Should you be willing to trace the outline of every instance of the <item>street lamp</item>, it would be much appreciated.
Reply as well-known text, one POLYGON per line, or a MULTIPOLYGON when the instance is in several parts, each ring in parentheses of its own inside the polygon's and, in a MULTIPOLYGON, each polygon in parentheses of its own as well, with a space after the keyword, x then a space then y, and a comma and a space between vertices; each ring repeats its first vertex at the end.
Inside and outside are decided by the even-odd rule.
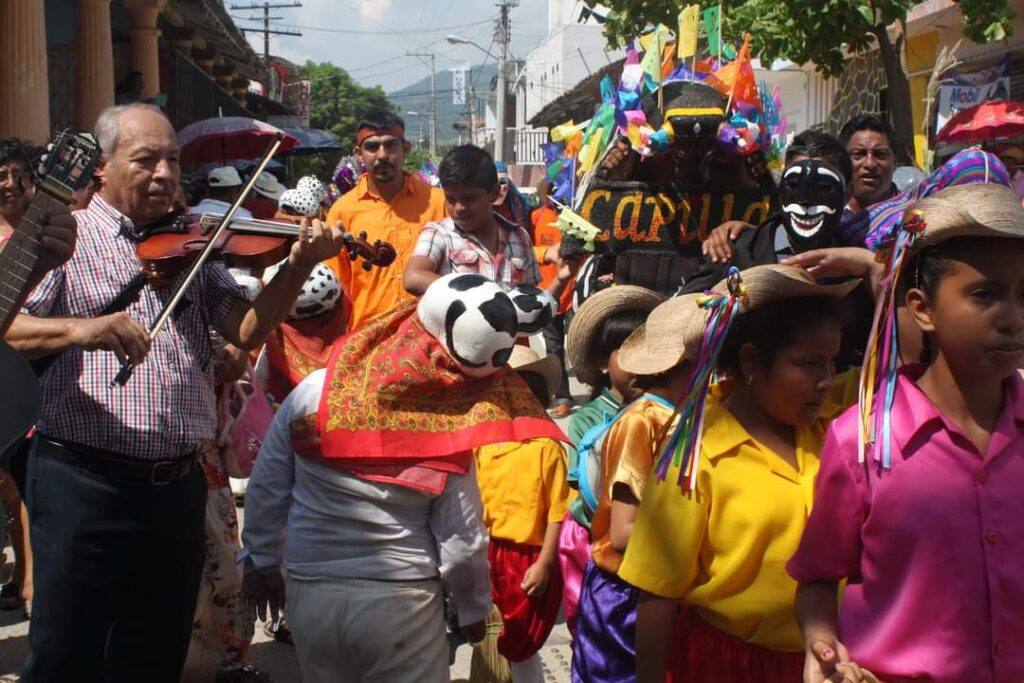
POLYGON ((474 41, 458 35, 450 34, 446 36, 446 41, 453 45, 464 44, 471 45, 497 61, 498 65, 497 72, 496 97, 494 159, 499 162, 504 160, 505 113, 506 107, 506 72, 507 34, 507 9, 503 9, 503 15, 501 27, 501 50, 498 57, 494 55, 474 41))

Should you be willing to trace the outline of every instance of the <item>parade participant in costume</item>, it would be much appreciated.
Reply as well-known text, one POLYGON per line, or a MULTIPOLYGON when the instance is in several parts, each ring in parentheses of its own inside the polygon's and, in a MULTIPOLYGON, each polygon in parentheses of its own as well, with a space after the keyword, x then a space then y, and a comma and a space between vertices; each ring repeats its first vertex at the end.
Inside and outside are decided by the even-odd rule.
MULTIPOLYGON (((348 303, 334 274, 325 264, 318 264, 305 282, 293 308, 284 322, 268 336, 266 344, 255 366, 255 374, 276 402, 280 403, 306 376, 325 366, 333 344, 344 332, 348 309, 348 303)), ((271 277, 275 269, 268 269, 267 277, 271 277)))
POLYGON ((1009 681, 1024 678, 1024 593, 1020 540, 1024 535, 1024 519, 1018 514, 1024 477, 1024 382, 1017 371, 1024 361, 1024 280, 1020 266, 1024 253, 1024 211, 1011 189, 988 184, 948 188, 920 201, 907 213, 889 245, 886 290, 871 346, 860 409, 846 411, 829 429, 814 494, 818 500, 788 572, 800 583, 796 604, 806 646, 805 681, 817 681, 857 664, 886 681, 1009 681), (928 362, 898 367, 893 350, 895 300, 902 297, 930 350, 928 362), (837 585, 846 581, 837 615, 837 585), (946 587, 938 600, 934 587, 946 587))
MULTIPOLYGON (((700 272, 684 285, 683 292, 702 292, 724 277, 730 264, 742 270, 758 265, 784 262, 796 255, 835 248, 841 245, 838 228, 844 202, 850 195, 851 187, 847 180, 852 171, 850 159, 840 142, 827 134, 809 130, 796 136, 787 149, 786 162, 779 191, 780 212, 753 230, 745 231, 734 244, 731 257, 726 261, 706 260, 700 272)), ((837 368, 842 371, 860 365, 874 307, 871 288, 867 287, 843 302, 848 311, 837 368)))
MULTIPOLYGON (((839 300, 857 284, 819 285, 803 270, 782 265, 756 266, 716 286, 712 296, 698 298, 712 313, 706 328, 690 332, 691 344, 700 347, 699 363, 681 409, 680 426, 665 441, 644 496, 618 576, 643 591, 637 611, 637 680, 664 682, 667 662, 672 680, 699 683, 748 680, 769 683, 798 680, 803 664, 801 641, 793 610, 796 585, 785 574, 784 563, 796 548, 808 514, 824 429, 830 419, 855 399, 856 372, 834 382, 833 362, 840 348, 839 300), (708 390, 712 370, 729 380, 708 390)), ((622 364, 633 371, 651 368, 661 336, 648 335, 641 345, 628 340, 620 354, 622 364)))
POLYGON ((473 449, 492 443, 564 438, 522 380, 506 366, 519 328, 516 307, 497 285, 478 275, 452 274, 435 282, 419 302, 405 304, 337 341, 326 368, 312 373, 288 396, 275 418, 250 480, 244 537, 247 554, 244 590, 259 606, 260 613, 282 607, 286 585, 278 564, 283 560, 287 573, 288 614, 303 677, 309 683, 369 680, 406 681, 447 681, 449 674, 439 575, 450 593, 462 628, 471 642, 483 638, 483 621, 491 605, 481 504, 474 474, 473 449), (337 628, 323 629, 326 620, 337 628))
POLYGON ((278 201, 279 210, 275 216, 275 220, 285 220, 297 223, 302 217, 323 219, 326 215, 322 204, 327 198, 327 191, 323 184, 314 176, 301 177, 295 187, 282 193, 278 201))
MULTIPOLYGON (((600 472, 600 463, 592 447, 580 455, 579 450, 587 437, 589 443, 596 441, 608 427, 624 403, 638 397, 642 392, 637 388, 634 376, 622 370, 617 361, 618 348, 647 318, 650 311, 665 299, 661 295, 642 287, 621 285, 596 293, 585 301, 575 316, 566 341, 568 357, 578 379, 593 388, 591 400, 573 415, 569 427, 569 483, 573 488, 580 489, 579 476, 600 472), (585 466, 578 460, 582 456, 592 458, 585 466)), ((563 609, 570 633, 574 635, 578 600, 584 570, 591 555, 591 520, 597 506, 596 487, 589 487, 585 480, 580 494, 571 501, 568 514, 563 522, 559 544, 559 562, 564 582, 563 609)))
POLYGON ((623 555, 629 545, 637 509, 645 495, 645 487, 657 453, 662 435, 675 417, 675 403, 689 385, 697 348, 687 337, 687 329, 702 316, 694 294, 666 301, 653 310, 644 325, 635 330, 618 354, 621 360, 630 341, 648 346, 647 365, 630 370, 643 394, 632 401, 616 416, 601 443, 601 474, 598 503, 592 522, 593 551, 583 576, 577 615, 576 636, 573 643, 572 680, 581 683, 621 682, 635 680, 637 665, 636 613, 638 590, 618 575, 623 555))
POLYGON ((580 215, 602 230, 594 260, 609 262, 591 267, 594 277, 613 272, 617 284, 638 284, 671 296, 699 270, 702 262, 702 241, 721 223, 759 224, 768 217, 774 197, 774 185, 763 163, 756 163, 757 154, 742 155, 720 140, 720 132, 728 122, 727 100, 718 90, 705 83, 683 80, 663 84, 663 108, 654 94, 644 98, 642 107, 647 123, 670 142, 644 159, 623 140, 616 143, 602 161, 598 178, 587 187, 579 209, 580 215))
MULTIPOLYGON (((503 627, 497 642, 497 651, 511 662, 512 682, 538 683, 544 679, 538 652, 548 638, 558 616, 562 595, 562 580, 557 564, 558 539, 570 494, 566 477, 566 456, 563 446, 549 437, 526 441, 497 443, 475 449, 476 471, 483 507, 483 516, 490 540, 488 554, 491 573, 492 597, 501 614, 503 627)), ((561 371, 557 357, 550 355, 540 357, 527 346, 516 345, 508 364, 528 385, 541 405, 546 406, 557 385, 561 371)))
POLYGON ((440 191, 433 189, 414 175, 403 171, 404 159, 412 147, 405 137, 405 123, 394 113, 380 111, 368 114, 357 124, 355 153, 367 170, 360 178, 356 186, 335 202, 328 214, 328 225, 340 223, 346 231, 357 236, 365 232, 370 243, 379 240, 392 244, 398 256, 391 265, 367 271, 352 263, 345 251, 327 263, 337 276, 352 304, 346 328, 350 330, 410 299, 402 284, 402 277, 421 231, 426 223, 439 221, 445 216, 444 197, 440 191))
POLYGON ((786 152, 786 162, 779 189, 780 211, 755 229, 743 231, 734 244, 729 258, 724 260, 711 256, 705 259, 699 272, 684 284, 684 292, 702 292, 723 279, 729 267, 734 266, 742 271, 753 266, 779 262, 800 252, 839 246, 838 227, 843 207, 852 190, 848 179, 854 172, 849 156, 838 140, 826 134, 808 129, 794 137, 786 152))
POLYGON ((97 120, 96 135, 102 151, 103 186, 86 210, 74 213, 82 228, 73 258, 43 279, 11 326, 6 340, 29 357, 59 354, 41 381, 42 404, 35 446, 28 468, 29 510, 32 528, 36 588, 23 681, 115 680, 178 681, 186 653, 203 562, 206 483, 196 461, 198 444, 215 436, 215 397, 210 365, 210 326, 240 349, 254 350, 285 316, 314 264, 343 247, 342 235, 317 223, 302 227, 285 267, 251 305, 221 263, 207 263, 160 334, 151 339, 143 326, 156 319, 164 307, 167 293, 145 285, 120 313, 99 315, 141 270, 135 242, 136 233, 164 218, 171 209, 180 179, 176 133, 164 114, 152 105, 130 105, 106 109, 97 120), (124 387, 108 387, 125 360, 136 369, 124 387))

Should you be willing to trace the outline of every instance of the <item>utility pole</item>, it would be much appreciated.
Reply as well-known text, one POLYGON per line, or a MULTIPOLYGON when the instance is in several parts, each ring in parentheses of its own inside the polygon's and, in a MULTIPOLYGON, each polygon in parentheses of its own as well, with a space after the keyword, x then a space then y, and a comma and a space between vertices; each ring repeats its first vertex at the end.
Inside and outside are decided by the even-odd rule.
POLYGON ((270 35, 302 36, 301 32, 286 30, 272 30, 270 22, 283 19, 283 17, 270 16, 270 9, 293 8, 302 6, 300 2, 284 3, 275 3, 265 2, 261 4, 240 5, 232 4, 231 10, 263 10, 263 17, 241 18, 249 21, 262 22, 264 29, 242 28, 243 32, 247 30, 264 34, 264 60, 269 61, 269 50, 270 35))
POLYGON ((436 83, 435 54, 430 52, 406 52, 406 56, 414 56, 420 59, 421 63, 427 64, 424 58, 429 57, 430 60, 429 65, 431 72, 431 96, 429 112, 429 126, 430 132, 429 153, 432 160, 437 157, 437 116, 436 83))
POLYGON ((500 13, 496 29, 496 41, 499 46, 496 97, 496 122, 494 156, 495 161, 504 161, 505 120, 506 114, 506 93, 507 85, 506 80, 507 56, 510 39, 509 16, 509 9, 518 5, 518 0, 501 0, 498 6, 500 13))

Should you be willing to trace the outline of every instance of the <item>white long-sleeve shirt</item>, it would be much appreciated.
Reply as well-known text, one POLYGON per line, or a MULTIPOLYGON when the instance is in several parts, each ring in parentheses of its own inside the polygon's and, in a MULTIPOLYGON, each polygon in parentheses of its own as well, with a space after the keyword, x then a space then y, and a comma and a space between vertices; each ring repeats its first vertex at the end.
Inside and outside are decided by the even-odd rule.
POLYGON ((243 535, 245 552, 259 569, 279 566, 282 558, 286 569, 299 575, 337 579, 420 580, 441 576, 457 609, 460 626, 482 620, 490 610, 491 601, 486 532, 482 520, 482 507, 474 471, 448 477, 445 490, 437 497, 405 487, 364 481, 340 470, 295 456, 288 424, 318 410, 326 371, 319 369, 299 384, 282 404, 266 436, 248 484, 243 535))

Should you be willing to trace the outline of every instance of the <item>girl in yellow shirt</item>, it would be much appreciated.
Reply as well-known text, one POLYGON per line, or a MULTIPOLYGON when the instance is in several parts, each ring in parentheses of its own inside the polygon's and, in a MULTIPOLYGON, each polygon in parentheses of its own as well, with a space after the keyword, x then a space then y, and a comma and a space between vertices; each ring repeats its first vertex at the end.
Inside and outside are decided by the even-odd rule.
POLYGON ((695 294, 664 302, 652 311, 646 322, 627 339, 617 354, 620 364, 630 356, 630 347, 646 340, 658 347, 656 353, 645 354, 644 362, 629 370, 644 393, 619 414, 603 440, 601 461, 602 473, 598 502, 591 525, 593 544, 592 556, 584 571, 577 615, 576 636, 573 645, 572 681, 583 683, 623 682, 635 679, 636 661, 636 611, 637 589, 619 578, 617 573, 657 450, 659 438, 671 422, 675 411, 674 401, 684 393, 690 379, 695 349, 686 336, 690 319, 700 316, 695 294))
POLYGON ((637 620, 637 681, 663 683, 667 667, 672 680, 690 682, 753 681, 764 683, 801 680, 804 650, 794 611, 795 585, 784 566, 798 545, 810 508, 825 426, 856 396, 856 375, 834 377, 833 362, 840 349, 840 299, 858 285, 857 281, 831 286, 818 285, 804 270, 789 266, 769 265, 744 270, 738 313, 724 339, 717 361, 718 375, 729 378, 707 396, 703 404, 703 432, 689 470, 681 472, 686 462, 669 464, 663 480, 656 471, 649 481, 618 576, 642 589, 637 620))

